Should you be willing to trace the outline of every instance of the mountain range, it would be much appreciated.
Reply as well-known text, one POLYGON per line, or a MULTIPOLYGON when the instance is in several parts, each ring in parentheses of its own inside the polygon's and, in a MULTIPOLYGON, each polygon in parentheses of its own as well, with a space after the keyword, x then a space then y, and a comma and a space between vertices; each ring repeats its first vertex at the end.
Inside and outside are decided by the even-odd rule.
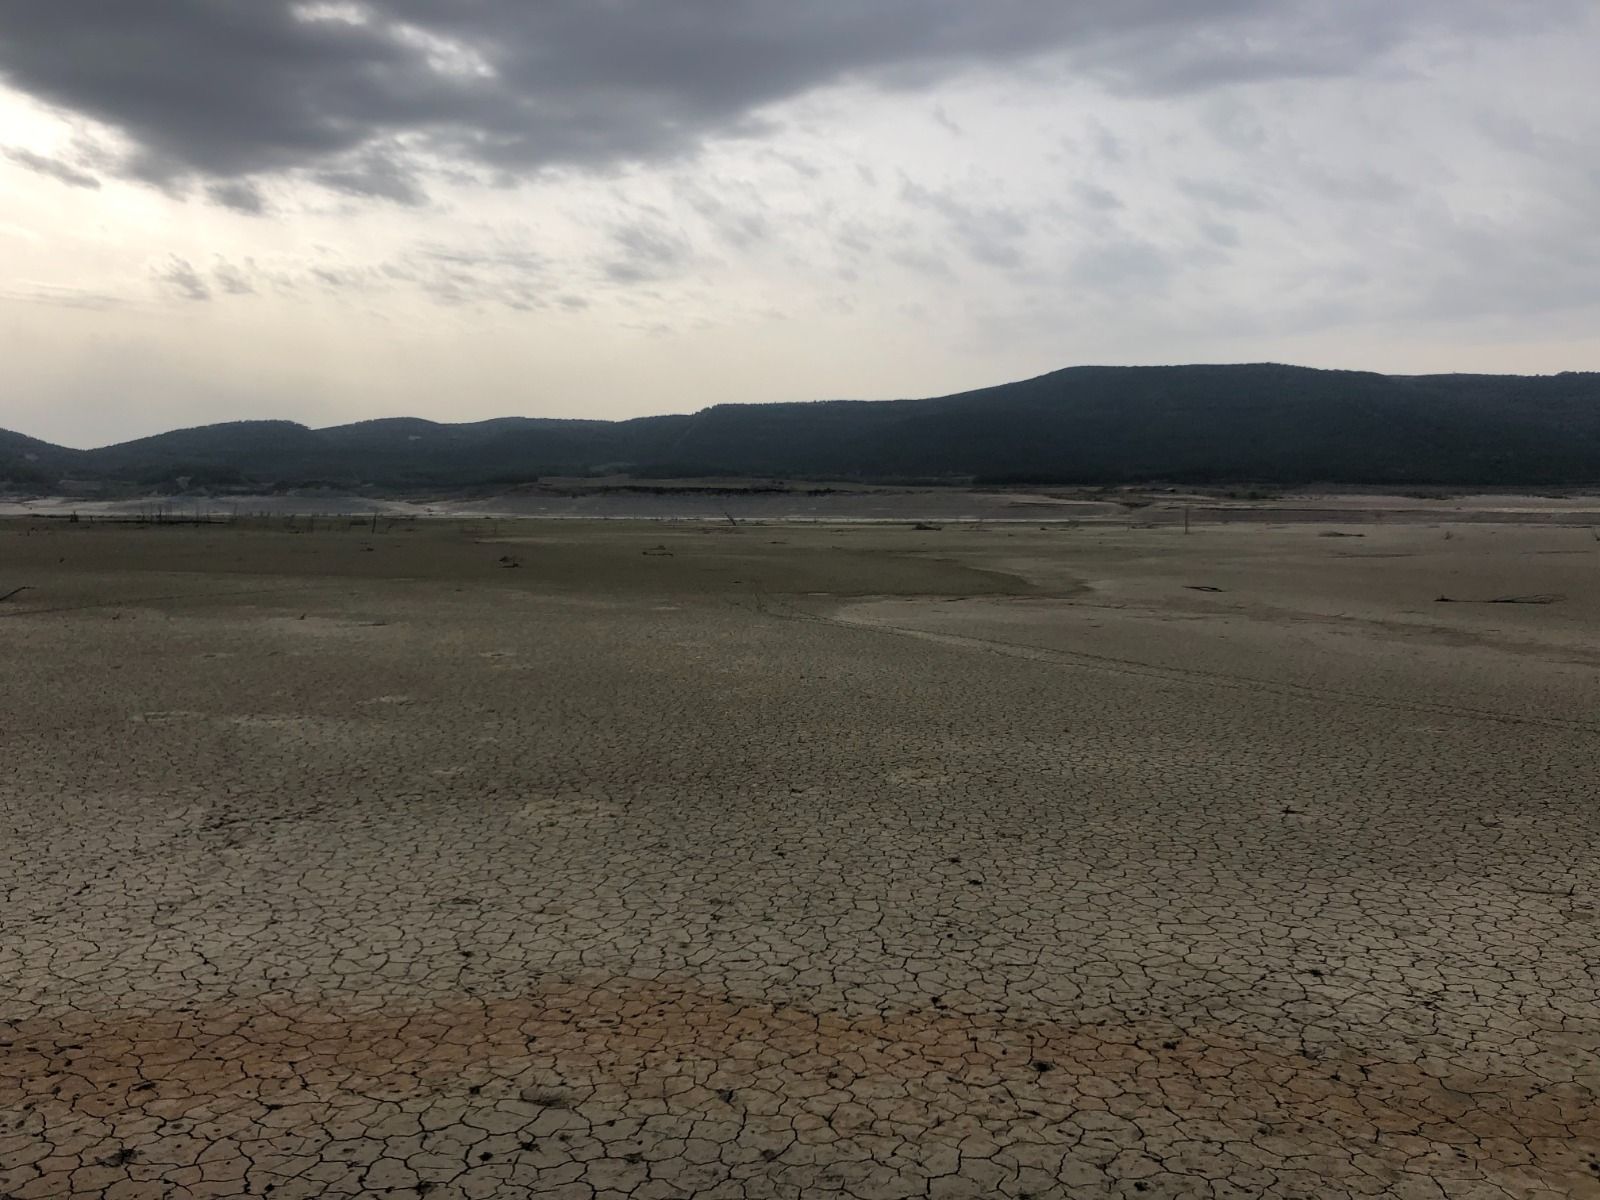
POLYGON ((928 399, 717 405, 692 413, 613 421, 511 417, 459 425, 397 417, 317 429, 287 421, 238 421, 179 430, 91 450, 70 449, 0 429, 0 485, 12 491, 47 491, 89 481, 164 490, 320 486, 403 490, 512 485, 554 475, 627 474, 642 478, 718 476, 1007 483, 1111 484, 1141 482, 1496 486, 1600 484, 1600 373, 1573 372, 1550 376, 1466 375, 1399 376, 1265 364, 1152 367, 1074 367, 1018 382, 928 399))

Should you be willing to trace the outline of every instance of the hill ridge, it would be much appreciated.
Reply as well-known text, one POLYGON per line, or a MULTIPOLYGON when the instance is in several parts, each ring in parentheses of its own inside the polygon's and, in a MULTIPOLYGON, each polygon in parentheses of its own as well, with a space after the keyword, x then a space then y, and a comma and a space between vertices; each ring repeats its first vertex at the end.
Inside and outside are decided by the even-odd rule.
POLYGON ((69 479, 169 488, 319 485, 416 488, 516 483, 544 475, 619 472, 648 477, 703 475, 1082 483, 1211 482, 1492 485, 1600 483, 1600 373, 1579 371, 1537 376, 1452 374, 1396 375, 1262 363, 1153 366, 1082 365, 942 396, 869 401, 843 399, 714 404, 691 412, 615 420, 511 416, 455 423, 403 415, 314 428, 288 419, 238 420, 189 427, 82 451, 0 430, 0 484, 35 489, 69 479))

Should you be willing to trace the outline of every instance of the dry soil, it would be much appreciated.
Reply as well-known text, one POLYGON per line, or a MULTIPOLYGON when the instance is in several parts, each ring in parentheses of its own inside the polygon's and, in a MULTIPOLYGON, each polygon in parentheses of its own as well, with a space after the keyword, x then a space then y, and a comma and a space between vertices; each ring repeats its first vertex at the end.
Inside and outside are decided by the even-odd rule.
POLYGON ((1600 765, 1600 543, 1586 528, 1471 524, 1175 528, 492 522, 146 527, 30 520, 1 526, 0 604, 0 1197, 366 1197, 679 1197, 1600 1197, 1600 765))

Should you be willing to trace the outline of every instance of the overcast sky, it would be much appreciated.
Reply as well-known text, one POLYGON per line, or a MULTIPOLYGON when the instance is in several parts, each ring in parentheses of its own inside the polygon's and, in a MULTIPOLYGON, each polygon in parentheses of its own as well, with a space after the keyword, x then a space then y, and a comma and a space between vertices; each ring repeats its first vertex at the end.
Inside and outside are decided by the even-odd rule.
POLYGON ((278 0, 4 0, 0 29, 0 426, 80 447, 211 420, 281 416, 319 425, 390 414, 461 420, 512 414, 611 417, 693 409, 714 402, 940 394, 1077 364, 1276 360, 1399 372, 1600 369, 1600 7, 1591 0, 439 0, 283 3, 278 0))

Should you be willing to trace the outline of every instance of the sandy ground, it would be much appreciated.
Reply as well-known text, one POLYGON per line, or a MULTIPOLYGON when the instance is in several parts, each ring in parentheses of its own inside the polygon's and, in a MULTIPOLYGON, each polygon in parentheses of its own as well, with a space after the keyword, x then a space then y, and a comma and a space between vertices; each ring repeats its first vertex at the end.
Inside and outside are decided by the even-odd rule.
POLYGON ((15 519, 1 529, 0 609, 0 1195, 11 1197, 791 1197, 1600 1197, 1600 543, 1585 529, 1484 523, 1319 525, 965 527, 478 522, 301 528, 134 527, 15 519))

